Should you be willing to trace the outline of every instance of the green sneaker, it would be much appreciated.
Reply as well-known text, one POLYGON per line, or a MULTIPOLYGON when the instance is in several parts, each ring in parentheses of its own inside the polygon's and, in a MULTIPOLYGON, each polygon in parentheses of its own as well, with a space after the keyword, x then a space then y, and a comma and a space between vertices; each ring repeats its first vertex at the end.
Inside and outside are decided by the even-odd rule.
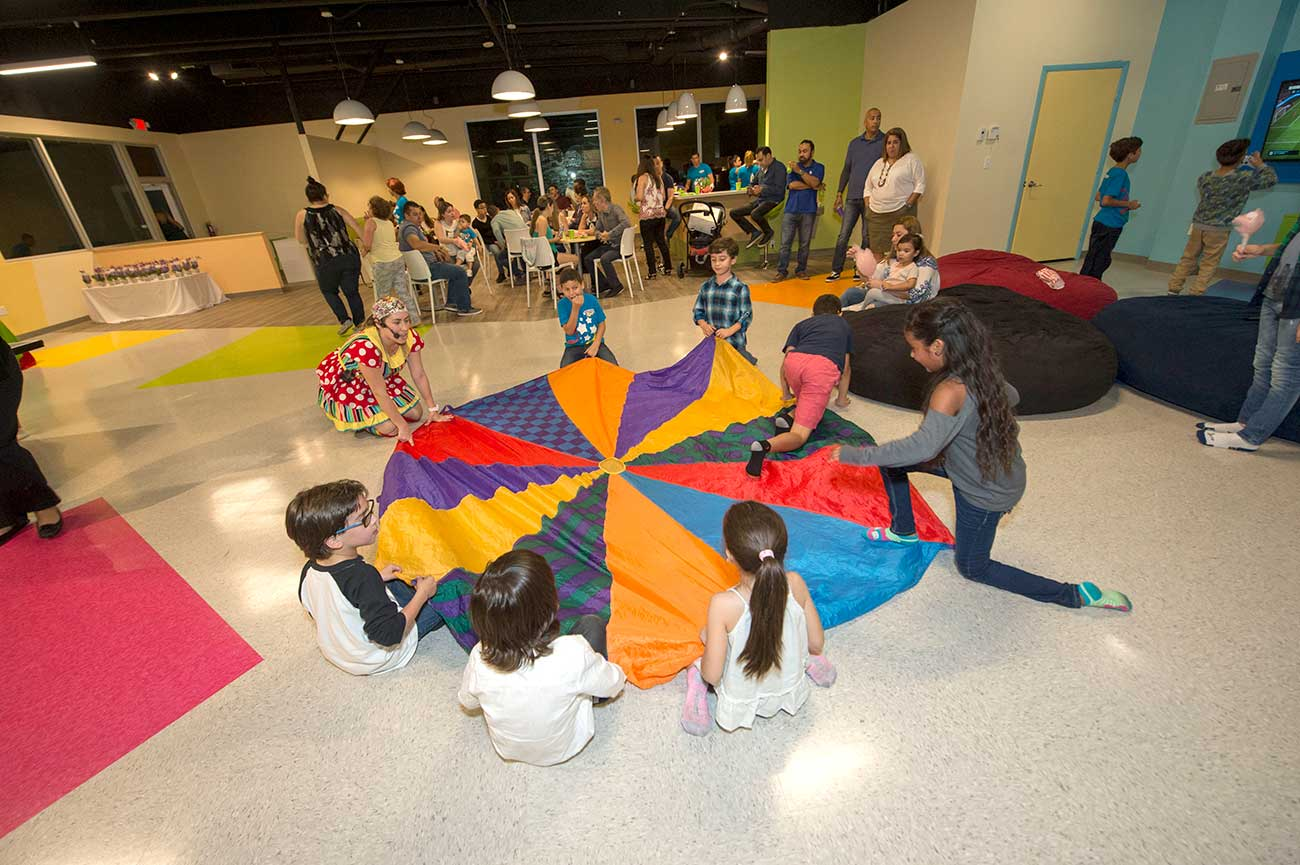
POLYGON ((1128 613, 1133 608, 1130 599, 1122 593, 1114 590, 1102 590, 1091 582, 1084 582, 1076 586, 1083 606, 1115 610, 1128 613))

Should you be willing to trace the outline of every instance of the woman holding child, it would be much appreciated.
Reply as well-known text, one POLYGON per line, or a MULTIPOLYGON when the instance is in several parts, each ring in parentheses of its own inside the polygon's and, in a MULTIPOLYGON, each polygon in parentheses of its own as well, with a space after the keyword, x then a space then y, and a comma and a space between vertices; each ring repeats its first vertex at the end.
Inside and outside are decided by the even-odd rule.
MULTIPOLYGON (((865 274, 864 284, 847 289, 839 298, 844 309, 864 304, 879 305, 903 303, 917 303, 937 297, 940 287, 938 263, 924 243, 921 223, 913 216, 903 216, 897 220, 892 230, 890 256, 879 262, 872 274, 865 274), (905 237, 912 237, 912 257, 905 263, 899 262, 898 247, 905 237), (905 270, 907 275, 899 277, 905 270)), ((861 250, 855 247, 849 250, 855 258, 861 250)))
POLYGON ((438 412, 420 354, 425 344, 412 326, 405 305, 397 297, 387 296, 377 300, 362 329, 322 360, 316 371, 320 384, 318 403, 338 430, 364 432, 405 442, 411 442, 413 428, 427 415, 432 422, 450 420, 449 416, 438 412), (415 386, 408 384, 401 374, 408 373, 415 386))

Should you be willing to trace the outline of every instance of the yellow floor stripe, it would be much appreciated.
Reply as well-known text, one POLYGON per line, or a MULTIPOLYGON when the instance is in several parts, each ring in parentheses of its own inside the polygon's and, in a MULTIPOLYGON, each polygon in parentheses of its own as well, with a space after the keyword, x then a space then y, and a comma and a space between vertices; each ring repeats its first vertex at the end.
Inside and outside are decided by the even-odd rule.
POLYGON ((157 331, 124 331, 104 333, 61 345, 49 346, 37 350, 32 353, 39 366, 54 367, 66 366, 150 341, 178 332, 174 330, 159 330, 157 331))

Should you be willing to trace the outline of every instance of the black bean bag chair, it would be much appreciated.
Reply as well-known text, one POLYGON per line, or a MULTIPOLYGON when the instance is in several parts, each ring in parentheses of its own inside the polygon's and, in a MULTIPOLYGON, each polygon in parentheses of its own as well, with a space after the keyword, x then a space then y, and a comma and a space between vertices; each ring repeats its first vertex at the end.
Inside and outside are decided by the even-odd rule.
MULTIPOLYGON (((1026 415, 1067 411, 1087 406, 1105 395, 1115 380, 1117 362, 1115 350, 1105 336, 1086 320, 999 286, 960 285, 943 289, 942 298, 960 298, 989 329, 1006 378, 1022 395, 1017 414, 1026 415)), ((850 389, 860 396, 906 408, 920 408, 929 375, 911 358, 902 332, 908 306, 896 305, 845 314, 855 334, 850 389)))
MULTIPOLYGON (((1118 380, 1138 390, 1206 418, 1234 421, 1254 377, 1252 366, 1259 322, 1259 308, 1238 300, 1218 297, 1161 296, 1127 298, 1102 309, 1092 322, 1110 338, 1119 356, 1118 380)), ((1300 443, 1300 404, 1291 411, 1274 435, 1300 443)))

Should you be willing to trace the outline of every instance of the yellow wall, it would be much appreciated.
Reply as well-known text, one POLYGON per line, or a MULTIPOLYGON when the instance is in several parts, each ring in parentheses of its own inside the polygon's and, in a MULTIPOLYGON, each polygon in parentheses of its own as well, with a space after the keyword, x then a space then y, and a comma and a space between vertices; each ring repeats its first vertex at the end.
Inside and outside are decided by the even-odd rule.
MULTIPOLYGON (((978 0, 971 32, 953 154, 946 207, 940 228, 944 252, 976 248, 1006 249, 1017 198, 1042 66, 1128 60, 1130 65, 1112 139, 1131 134, 1165 4, 1163 0, 1092 0, 1088 3, 1043 3, 1038 0, 978 0), (1001 126, 1001 140, 993 144, 976 144, 979 127, 1001 126), (991 167, 983 168, 987 156, 991 167)), ((912 0, 895 12, 933 10, 936 21, 949 0, 912 0)), ((958 83, 954 74, 948 74, 942 94, 918 90, 921 104, 942 95, 946 100, 958 83)), ((926 48, 927 63, 937 58, 926 48)), ((927 40, 942 28, 928 29, 927 40)), ((1188 84, 1200 88, 1198 80, 1188 84)))
POLYGON ((181 145, 196 178, 210 219, 221 234, 265 232, 269 238, 292 236, 295 213, 305 204, 304 189, 307 175, 313 172, 293 124, 277 124, 180 135, 181 145))
POLYGON ((75 123, 5 115, 0 115, 0 135, 13 134, 32 136, 70 138, 90 141, 111 142, 155 146, 159 148, 178 195, 189 218, 196 231, 200 231, 209 217, 188 159, 180 144, 182 136, 89 124, 75 123))
POLYGON ((903 127, 915 153, 922 159, 926 172, 927 190, 920 203, 919 215, 930 249, 945 252, 944 229, 958 130, 958 123, 977 0, 911 0, 866 24, 866 64, 863 77, 861 117, 872 106, 882 111, 882 128, 903 127), (907 64, 905 82, 900 80, 897 65, 886 60, 901 45, 912 43, 918 33, 924 33, 924 62, 907 64))
POLYGON ((210 273, 226 295, 257 291, 276 290, 284 287, 268 240, 263 233, 248 233, 170 242, 150 242, 101 248, 94 251, 94 265, 100 267, 129 264, 151 260, 196 256, 201 270, 210 273))
MULTIPOLYGON (((386 176, 382 163, 382 151, 366 143, 360 145, 347 141, 340 141, 308 134, 307 139, 316 167, 314 176, 327 186, 331 202, 342 207, 359 219, 363 216, 368 198, 377 195, 388 197, 385 185, 386 176)), ((305 203, 300 189, 299 202, 305 203)))

